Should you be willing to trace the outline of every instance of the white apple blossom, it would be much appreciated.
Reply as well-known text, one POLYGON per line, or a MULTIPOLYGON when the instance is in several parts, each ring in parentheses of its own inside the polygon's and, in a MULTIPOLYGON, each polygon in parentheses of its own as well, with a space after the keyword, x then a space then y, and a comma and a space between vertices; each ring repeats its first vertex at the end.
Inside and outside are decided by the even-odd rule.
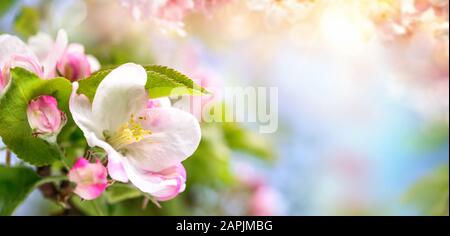
POLYGON ((91 104, 86 96, 77 94, 78 82, 73 83, 73 89, 69 106, 74 120, 83 132, 89 145, 103 148, 108 153, 108 172, 113 179, 123 182, 129 181, 142 191, 156 196, 170 186, 181 186, 177 178, 168 178, 164 181, 154 181, 154 176, 163 173, 169 168, 179 165, 184 160, 193 154, 200 142, 201 134, 199 123, 191 114, 178 109, 164 106, 148 105, 148 95, 145 89, 145 85, 147 81, 147 74, 143 67, 132 63, 128 63, 116 68, 106 76, 100 84, 91 104))

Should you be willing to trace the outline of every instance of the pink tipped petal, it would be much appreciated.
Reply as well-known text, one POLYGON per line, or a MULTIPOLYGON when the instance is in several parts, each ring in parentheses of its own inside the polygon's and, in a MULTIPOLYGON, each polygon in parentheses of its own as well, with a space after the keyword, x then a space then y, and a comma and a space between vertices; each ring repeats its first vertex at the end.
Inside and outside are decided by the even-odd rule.
POLYGON ((87 160, 83 158, 79 158, 75 164, 74 164, 73 168, 75 169, 82 168, 86 167, 89 163, 89 161, 87 161, 87 160))
POLYGON ((123 162, 123 166, 128 177, 131 182, 139 189, 144 192, 151 194, 156 192, 161 191, 168 185, 177 185, 176 181, 168 182, 161 184, 162 180, 159 176, 152 175, 152 172, 147 171, 138 167, 129 164, 128 159, 123 162))
POLYGON ((12 56, 15 55, 22 55, 30 58, 34 61, 38 61, 38 59, 30 48, 21 40, 18 37, 5 34, 6 35, 0 35, 0 65, 4 66, 6 64, 10 61, 12 56))
POLYGON ((185 189, 186 173, 184 167, 180 164, 170 167, 162 171, 158 172, 147 171, 130 165, 127 161, 125 165, 125 170, 126 170, 131 182, 138 188, 142 191, 148 193, 153 196, 159 201, 166 201, 174 198, 185 189))
POLYGON ((9 82, 9 80, 6 80, 7 76, 6 77, 6 72, 5 74, 0 66, 0 96, 5 89, 9 82))
POLYGON ((171 180, 176 180, 177 185, 166 185, 166 188, 153 194, 159 201, 165 201, 170 200, 176 197, 177 195, 185 190, 186 172, 184 167, 181 163, 174 166, 166 169, 162 171, 157 173, 159 175, 166 181, 171 180))
POLYGON ((151 131, 151 135, 140 142, 131 144, 127 146, 127 155, 131 164, 147 170, 157 172, 178 164, 192 155, 197 148, 201 138, 201 134, 200 127, 196 118, 189 113, 183 111, 175 108, 155 108, 153 109, 146 109, 141 115, 145 117, 141 122, 144 129, 151 131))
POLYGON ((107 184, 96 184, 94 185, 82 185, 74 190, 75 193, 85 200, 92 200, 97 198, 105 191, 107 184))

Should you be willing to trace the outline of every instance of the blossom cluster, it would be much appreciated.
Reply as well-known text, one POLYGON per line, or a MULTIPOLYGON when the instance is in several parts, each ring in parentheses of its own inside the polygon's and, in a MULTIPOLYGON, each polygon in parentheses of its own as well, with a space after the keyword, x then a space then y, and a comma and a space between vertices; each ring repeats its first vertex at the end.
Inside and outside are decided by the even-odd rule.
POLYGON ((247 4, 250 10, 262 12, 265 14, 266 20, 269 25, 278 25, 283 22, 286 21, 293 23, 299 20, 306 18, 315 8, 318 4, 319 0, 247 0, 247 4))
MULTIPOLYGON (((27 43, 12 35, 0 35, 0 97, 5 95, 13 81, 22 79, 12 76, 11 69, 20 67, 33 73, 43 80, 49 80, 62 76, 72 83, 72 91, 68 105, 71 118, 82 132, 89 146, 101 148, 107 154, 104 160, 97 159, 92 163, 90 157, 79 157, 68 173, 68 179, 76 184, 74 193, 87 200, 91 200, 100 196, 113 181, 126 183, 130 182, 141 191, 150 195, 157 201, 171 200, 185 189, 186 171, 181 162, 193 154, 199 144, 201 136, 199 122, 192 114, 172 106, 168 97, 149 99, 148 91, 145 87, 147 83, 147 73, 143 66, 132 63, 124 64, 110 71, 97 87, 92 103, 85 94, 79 93, 79 81, 86 79, 95 71, 100 69, 100 64, 94 57, 86 54, 81 44, 69 44, 66 31, 60 30, 55 41, 47 34, 41 33, 30 38, 27 43)), ((57 136, 68 121, 68 115, 61 110, 57 99, 51 95, 45 94, 36 97, 29 101, 26 113, 33 136, 40 138, 51 144, 57 145, 57 136)))
POLYGON ((56 40, 53 40, 51 36, 45 33, 38 33, 37 35, 30 37, 27 43, 15 36, 6 34, 0 36, 0 94, 3 92, 9 83, 10 77, 10 69, 16 67, 21 67, 33 72, 40 77, 44 79, 50 79, 58 76, 62 76, 72 81, 76 81, 85 78, 95 71, 99 69, 100 65, 96 58, 90 55, 85 54, 83 46, 75 43, 69 44, 67 34, 64 30, 60 30, 57 35, 56 40))
POLYGON ((137 20, 146 19, 151 19, 162 27, 163 30, 174 31, 181 35, 185 34, 183 29, 184 25, 183 21, 185 17, 193 13, 200 13, 208 15, 216 7, 230 2, 233 0, 119 0, 120 4, 124 7, 129 10, 133 18, 137 20))

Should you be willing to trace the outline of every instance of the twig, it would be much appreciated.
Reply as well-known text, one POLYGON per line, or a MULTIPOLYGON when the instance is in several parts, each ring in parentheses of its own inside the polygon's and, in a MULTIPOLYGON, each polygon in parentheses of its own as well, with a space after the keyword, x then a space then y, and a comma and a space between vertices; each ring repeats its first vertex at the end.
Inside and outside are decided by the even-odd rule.
POLYGON ((44 184, 57 182, 60 181, 67 180, 67 176, 51 176, 43 178, 36 183, 36 185, 37 187, 44 184))
POLYGON ((149 202, 149 198, 146 196, 145 195, 143 201, 142 206, 142 210, 145 210, 147 207, 149 202))
POLYGON ((6 149, 5 165, 8 167, 12 166, 11 165, 11 151, 8 149, 6 149))

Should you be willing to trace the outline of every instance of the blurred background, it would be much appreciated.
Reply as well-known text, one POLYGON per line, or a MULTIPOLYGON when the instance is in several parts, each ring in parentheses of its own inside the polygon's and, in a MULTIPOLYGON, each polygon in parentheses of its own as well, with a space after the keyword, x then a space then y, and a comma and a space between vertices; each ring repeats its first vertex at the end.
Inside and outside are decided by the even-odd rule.
MULTIPOLYGON (((211 0, 204 9, 191 12, 174 22, 156 20, 141 8, 143 1, 109 0, 15 0, 2 0, 0 4, 0 32, 18 35, 24 40, 39 32, 47 32, 54 36, 61 27, 68 32, 70 41, 80 43, 105 66, 130 62, 168 65, 188 75, 201 84, 205 77, 224 86, 278 87, 278 130, 271 134, 260 134, 254 124, 234 123, 202 123, 203 139, 198 151, 185 162, 188 173, 187 190, 174 200, 162 203, 162 209, 150 204, 142 208, 142 199, 130 193, 124 197, 105 196, 104 207, 113 215, 448 215, 449 210, 449 88, 448 65, 448 1, 359 0, 282 0, 211 0)), ((55 214, 59 207, 45 198, 36 190, 17 211, 15 215, 40 215, 55 214)), ((81 206, 82 214, 91 214, 89 206, 81 206)))

